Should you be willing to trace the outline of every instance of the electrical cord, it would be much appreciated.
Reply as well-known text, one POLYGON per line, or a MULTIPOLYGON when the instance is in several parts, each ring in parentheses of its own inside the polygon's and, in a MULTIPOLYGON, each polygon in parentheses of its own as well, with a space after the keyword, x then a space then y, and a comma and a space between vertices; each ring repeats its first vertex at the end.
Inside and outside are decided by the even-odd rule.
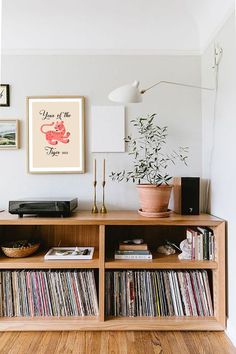
POLYGON ((206 195, 204 211, 207 213, 210 213, 210 190, 212 171, 213 158, 215 146, 215 141, 216 123, 217 107, 218 97, 219 75, 219 67, 222 57, 223 53, 223 49, 215 45, 214 52, 215 57, 214 58, 214 64, 213 68, 215 71, 215 93, 213 109, 212 133, 212 139, 209 156, 208 172, 207 177, 208 177, 206 187, 206 195))

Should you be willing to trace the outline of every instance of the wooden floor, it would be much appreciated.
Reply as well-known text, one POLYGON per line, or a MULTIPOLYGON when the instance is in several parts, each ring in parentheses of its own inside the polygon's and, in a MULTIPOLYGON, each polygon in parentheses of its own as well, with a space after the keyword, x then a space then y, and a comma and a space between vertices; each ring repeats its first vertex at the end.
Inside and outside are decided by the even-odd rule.
POLYGON ((0 334, 0 354, 52 354, 56 353, 67 354, 132 354, 168 354, 172 353, 181 354, 189 353, 193 354, 197 353, 216 354, 227 354, 236 353, 235 349, 227 337, 223 332, 6 332, 0 334))

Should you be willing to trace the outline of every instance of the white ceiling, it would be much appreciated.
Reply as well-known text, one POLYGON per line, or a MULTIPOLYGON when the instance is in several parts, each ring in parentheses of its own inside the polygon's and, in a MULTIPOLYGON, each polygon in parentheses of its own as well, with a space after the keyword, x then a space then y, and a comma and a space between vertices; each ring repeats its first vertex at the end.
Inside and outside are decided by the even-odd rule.
POLYGON ((2 46, 4 52, 19 51, 53 51, 90 52, 116 54, 138 53, 142 54, 175 53, 182 53, 197 54, 204 49, 215 32, 233 10, 234 0, 65 0, 3 0, 3 31, 2 46))

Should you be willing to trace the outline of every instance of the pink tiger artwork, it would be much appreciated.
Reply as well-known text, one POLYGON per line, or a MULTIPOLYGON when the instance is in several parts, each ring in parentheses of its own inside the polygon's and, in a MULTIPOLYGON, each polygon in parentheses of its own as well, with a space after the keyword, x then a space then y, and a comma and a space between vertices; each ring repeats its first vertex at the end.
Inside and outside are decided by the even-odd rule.
POLYGON ((69 143, 69 140, 70 132, 66 132, 66 129, 63 121, 58 121, 57 123, 53 122, 49 124, 44 124, 40 127, 40 131, 44 134, 47 141, 50 145, 57 145, 59 141, 60 142, 65 144, 69 143), (53 127, 54 125, 54 130, 43 131, 44 127, 53 127))

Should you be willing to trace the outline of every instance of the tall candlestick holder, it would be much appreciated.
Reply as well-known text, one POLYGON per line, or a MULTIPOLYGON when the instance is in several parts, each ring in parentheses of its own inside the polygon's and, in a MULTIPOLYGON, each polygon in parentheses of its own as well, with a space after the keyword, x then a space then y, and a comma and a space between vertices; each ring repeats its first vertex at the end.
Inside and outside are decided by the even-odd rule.
POLYGON ((97 183, 96 179, 93 183, 94 189, 94 197, 93 206, 91 212, 94 214, 98 213, 98 210, 96 202, 96 189, 97 183))
POLYGON ((107 210, 105 206, 105 183, 106 185, 105 179, 102 183, 102 189, 103 187, 102 194, 102 206, 100 210, 100 213, 105 214, 107 213, 107 210))

